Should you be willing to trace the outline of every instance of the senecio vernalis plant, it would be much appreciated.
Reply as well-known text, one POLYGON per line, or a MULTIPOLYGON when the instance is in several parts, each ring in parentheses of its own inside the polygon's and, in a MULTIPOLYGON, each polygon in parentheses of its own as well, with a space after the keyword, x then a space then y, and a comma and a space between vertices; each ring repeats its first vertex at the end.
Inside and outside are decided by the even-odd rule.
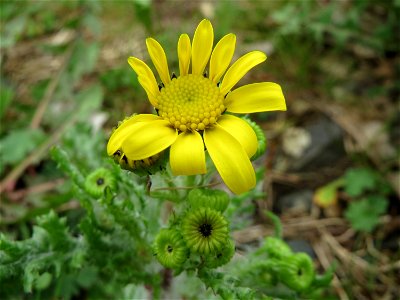
MULTIPOLYGON (((198 289, 206 294, 199 296, 198 291, 180 291, 184 298, 268 299, 272 296, 292 298, 305 297, 319 298, 316 292, 329 285, 333 272, 317 277, 311 258, 303 253, 294 253, 280 237, 279 230, 275 237, 267 237, 258 250, 249 253, 247 258, 232 259, 236 254, 236 246, 230 230, 235 214, 244 200, 253 198, 260 194, 257 182, 264 174, 254 170, 251 161, 265 153, 266 140, 263 132, 257 124, 241 114, 287 109, 280 85, 268 82, 254 83, 231 90, 250 69, 266 60, 266 55, 259 51, 248 52, 230 66, 237 40, 234 34, 227 34, 214 46, 213 28, 209 20, 202 20, 196 29, 192 42, 187 34, 182 34, 178 42, 179 76, 170 73, 163 47, 155 40, 149 37, 146 41, 149 54, 161 81, 157 83, 156 77, 148 65, 138 58, 130 57, 128 62, 135 72, 154 109, 154 114, 136 114, 125 119, 113 130, 107 145, 108 161, 98 156, 98 169, 90 171, 96 158, 92 150, 90 165, 80 166, 72 160, 75 149, 54 148, 51 153, 58 166, 72 179, 71 192, 86 212, 77 226, 70 228, 65 217, 60 218, 53 211, 38 218, 31 238, 20 241, 13 241, 4 235, 0 236, 0 279, 6 288, 0 292, 0 296, 19 297, 18 289, 12 288, 19 281, 25 294, 36 293, 36 298, 71 298, 83 289, 89 299, 110 298, 174 298, 170 293, 171 276, 185 276, 186 280, 195 279, 204 285, 198 289), (215 188, 215 170, 232 194, 215 188)), ((280 226, 276 217, 272 217, 276 227, 280 226)))

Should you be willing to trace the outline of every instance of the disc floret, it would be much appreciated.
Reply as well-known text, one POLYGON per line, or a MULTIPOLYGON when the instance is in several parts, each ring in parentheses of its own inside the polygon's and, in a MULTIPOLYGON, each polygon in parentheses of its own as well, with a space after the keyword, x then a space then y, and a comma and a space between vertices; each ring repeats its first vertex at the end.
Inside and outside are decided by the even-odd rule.
POLYGON ((188 130, 195 131, 200 131, 215 124, 218 119, 225 110, 224 101, 224 96, 220 93, 220 89, 209 79, 201 75, 190 74, 185 76, 174 79, 162 89, 158 97, 158 112, 161 117, 169 121, 173 127, 183 132, 188 130))

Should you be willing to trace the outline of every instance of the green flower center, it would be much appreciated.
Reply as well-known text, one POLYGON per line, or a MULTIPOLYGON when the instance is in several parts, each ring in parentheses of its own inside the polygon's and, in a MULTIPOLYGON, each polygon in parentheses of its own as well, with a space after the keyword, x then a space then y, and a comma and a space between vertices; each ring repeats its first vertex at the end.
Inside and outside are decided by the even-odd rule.
POLYGON ((98 178, 96 182, 98 186, 100 186, 104 184, 104 179, 102 178, 98 178))
POLYGON ((199 232, 203 235, 201 236, 207 237, 211 235, 212 231, 212 225, 210 224, 204 223, 206 224, 201 224, 199 227, 199 232))
POLYGON ((224 95, 221 94, 219 88, 211 80, 200 75, 189 74, 185 76, 173 79, 170 84, 166 85, 161 91, 157 99, 158 103, 158 111, 159 115, 170 122, 172 126, 181 131, 194 130, 204 130, 205 128, 214 125, 225 109, 224 102, 224 95))

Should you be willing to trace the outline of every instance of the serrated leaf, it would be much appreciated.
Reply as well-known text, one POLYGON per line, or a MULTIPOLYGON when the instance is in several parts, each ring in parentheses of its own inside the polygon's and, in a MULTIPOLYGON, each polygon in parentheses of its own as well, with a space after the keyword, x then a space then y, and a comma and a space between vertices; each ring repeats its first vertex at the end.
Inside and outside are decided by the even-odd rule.
POLYGON ((50 211, 48 215, 41 216, 37 218, 39 226, 46 230, 47 233, 52 246, 52 248, 66 251, 69 247, 70 241, 70 237, 68 233, 68 229, 66 225, 66 218, 60 218, 56 215, 54 211, 50 211))
POLYGON ((388 204, 387 199, 379 195, 372 195, 368 197, 359 201, 351 202, 348 208, 345 213, 345 217, 349 220, 353 228, 356 230, 367 232, 371 232, 376 226, 379 222, 379 218, 384 212, 385 214, 388 204))
POLYGON ((344 177, 345 181, 345 186, 344 184, 345 192, 350 196, 358 196, 367 190, 372 190, 376 185, 376 174, 372 170, 365 168, 359 168, 355 169, 351 169, 347 171, 344 177))

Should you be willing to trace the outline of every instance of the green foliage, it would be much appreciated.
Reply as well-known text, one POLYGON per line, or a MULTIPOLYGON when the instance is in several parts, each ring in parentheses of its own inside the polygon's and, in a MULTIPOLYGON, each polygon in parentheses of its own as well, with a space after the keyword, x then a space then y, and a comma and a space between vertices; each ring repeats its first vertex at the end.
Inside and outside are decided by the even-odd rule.
POLYGON ((379 218, 386 212, 388 205, 388 201, 385 197, 378 195, 371 195, 361 200, 351 202, 348 208, 345 213, 345 217, 350 221, 353 228, 360 231, 367 232, 372 232, 379 223, 379 218))
POLYGON ((137 18, 144 26, 147 30, 148 32, 152 32, 153 27, 152 18, 152 0, 133 0, 135 10, 135 14, 137 18))
MULTIPOLYGON (((137 195, 120 192, 118 199, 112 194, 106 192, 100 200, 85 191, 84 177, 80 170, 73 164, 65 151, 55 148, 52 153, 60 168, 67 173, 76 185, 75 195, 85 209, 87 214, 81 219, 79 227, 79 235, 74 234, 70 231, 66 218, 60 218, 53 212, 37 218, 37 225, 34 230, 31 238, 18 242, 14 242, 2 235, 0 252, 1 266, 0 272, 1 279, 7 286, 19 282, 23 282, 23 290, 27 293, 43 293, 69 299, 84 289, 91 291, 93 298, 116 297, 115 291, 120 290, 117 286, 133 282, 152 285, 159 281, 158 273, 149 271, 146 267, 152 260, 151 250, 146 236, 150 233, 147 224, 147 215, 153 211, 146 209, 137 195), (95 284, 100 286, 95 289, 91 289, 95 284)), ((2 289, 3 296, 10 296, 19 289, 2 289)), ((114 176, 121 178, 123 172, 114 169, 114 176)))
POLYGON ((280 299, 324 299, 328 291, 326 290, 333 278, 333 267, 321 275, 317 275, 311 259, 306 253, 294 253, 286 243, 279 238, 273 237, 266 237, 260 247, 255 251, 248 254, 246 260, 239 260, 231 264, 229 270, 229 274, 236 277, 236 285, 249 287, 257 295, 256 299, 269 296, 276 297, 280 299))
POLYGON ((351 40, 354 43, 370 47, 376 51, 382 52, 385 48, 394 49, 392 35, 387 31, 396 28, 395 13, 391 9, 393 4, 389 0, 385 4, 379 7, 388 13, 388 22, 384 24, 377 24, 371 35, 369 30, 360 26, 364 16, 367 15, 369 10, 374 8, 378 4, 374 1, 368 0, 366 1, 357 1, 348 7, 338 2, 332 2, 326 5, 318 5, 318 3, 311 1, 289 2, 285 3, 280 9, 275 11, 272 15, 273 20, 281 25, 278 31, 279 34, 287 36, 310 36, 320 45, 323 43, 326 36, 332 37, 336 42, 336 46, 342 47, 351 40), (336 14, 340 11, 340 17, 336 14))
POLYGON ((1 98, 0 105, 0 119, 2 118, 8 107, 11 103, 14 97, 15 93, 13 89, 9 86, 4 83, 3 80, 0 80, 0 100, 1 98))
POLYGON ((387 198, 385 197, 390 191, 388 184, 377 172, 367 168, 358 168, 354 169, 349 169, 344 176, 344 189, 347 194, 354 197, 361 197, 361 200, 353 200, 350 204, 345 213, 345 217, 349 220, 354 229, 364 232, 372 232, 379 223, 379 218, 386 212, 389 202, 387 198))
POLYGON ((345 190, 348 195, 353 196, 357 196, 361 195, 365 191, 374 189, 377 182, 377 178, 375 173, 369 169, 363 168, 359 168, 357 169, 351 169, 347 171, 344 178, 345 180, 345 190))
POLYGON ((254 292, 250 288, 238 286, 238 282, 237 279, 231 276, 224 273, 212 270, 203 269, 198 272, 199 278, 203 281, 207 288, 209 288, 217 294, 220 295, 222 299, 226 300, 230 299, 249 300, 254 299, 254 292))
POLYGON ((5 165, 11 165, 16 163, 20 161, 25 158, 28 154, 39 146, 45 139, 45 134, 39 129, 35 129, 25 128, 23 129, 17 129, 9 132, 4 138, 0 140, 0 159, 1 163, 3 169, 5 165))
POLYGON ((391 190, 387 182, 381 176, 378 172, 366 167, 348 169, 344 175, 328 184, 317 189, 314 195, 314 202, 322 207, 328 207, 337 203, 338 193, 338 189, 343 188, 347 195, 351 196, 352 200, 345 212, 345 216, 350 222, 354 229, 363 232, 372 232, 379 223, 379 219, 387 210, 389 203, 387 196, 391 190))

